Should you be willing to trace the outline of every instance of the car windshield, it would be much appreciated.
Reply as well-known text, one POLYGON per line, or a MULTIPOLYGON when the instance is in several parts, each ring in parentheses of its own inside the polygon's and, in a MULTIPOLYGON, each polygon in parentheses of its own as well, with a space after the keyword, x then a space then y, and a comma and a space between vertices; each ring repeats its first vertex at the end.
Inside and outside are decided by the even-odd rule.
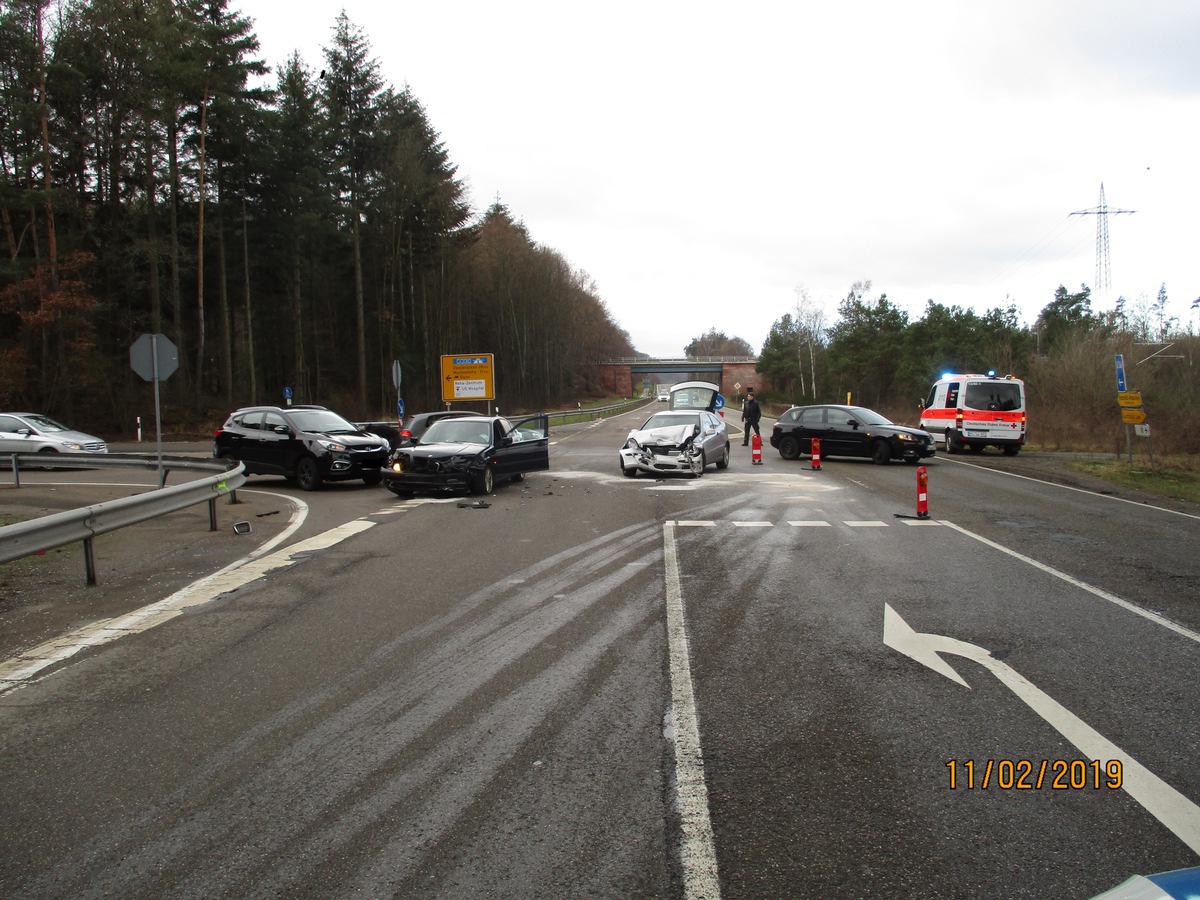
POLYGON ((438 443, 467 443, 485 445, 491 442, 491 422, 487 420, 451 419, 439 420, 429 427, 421 438, 421 444, 438 443))
POLYGON ((290 415, 293 422, 298 429, 305 432, 320 433, 349 433, 359 431, 356 427, 338 414, 328 410, 291 410, 290 415))
POLYGON ((645 430, 683 425, 695 425, 698 421, 698 413, 659 413, 650 417, 640 430, 645 430))
POLYGON ((26 415, 24 418, 43 432, 61 432, 71 430, 64 425, 44 415, 37 414, 33 415, 26 415))
MULTIPOLYGON (((864 425, 888 425, 893 424, 888 418, 870 409, 858 407, 851 407, 847 411, 850 415, 864 425)), ((832 418, 833 411, 829 414, 832 418)))

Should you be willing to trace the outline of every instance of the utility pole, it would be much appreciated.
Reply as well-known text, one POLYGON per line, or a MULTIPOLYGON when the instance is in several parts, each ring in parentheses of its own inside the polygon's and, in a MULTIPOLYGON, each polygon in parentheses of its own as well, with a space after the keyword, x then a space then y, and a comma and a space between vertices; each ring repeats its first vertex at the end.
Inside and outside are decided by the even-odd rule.
POLYGON ((1101 183, 1097 208, 1074 211, 1070 215, 1097 215, 1096 236, 1096 276, 1094 289, 1098 300, 1106 299, 1111 287, 1111 277, 1109 255, 1108 215, 1133 214, 1135 210, 1109 209, 1106 203, 1103 183, 1101 183))

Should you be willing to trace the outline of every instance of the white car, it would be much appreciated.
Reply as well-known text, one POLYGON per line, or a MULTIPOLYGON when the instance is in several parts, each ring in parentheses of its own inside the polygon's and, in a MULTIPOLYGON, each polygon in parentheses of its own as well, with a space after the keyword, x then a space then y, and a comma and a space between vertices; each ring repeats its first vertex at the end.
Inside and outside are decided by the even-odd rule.
POLYGON ((0 453, 85 453, 92 454, 109 452, 105 441, 98 437, 74 430, 42 414, 22 412, 18 413, 0 413, 0 453))
POLYGON ((654 413, 640 428, 631 431, 619 453, 619 468, 625 477, 635 477, 641 472, 654 475, 682 474, 700 478, 707 465, 715 464, 718 469, 728 468, 730 458, 730 449, 725 422, 714 412, 720 399, 718 386, 707 382, 685 382, 672 387, 670 397, 671 410, 654 413))

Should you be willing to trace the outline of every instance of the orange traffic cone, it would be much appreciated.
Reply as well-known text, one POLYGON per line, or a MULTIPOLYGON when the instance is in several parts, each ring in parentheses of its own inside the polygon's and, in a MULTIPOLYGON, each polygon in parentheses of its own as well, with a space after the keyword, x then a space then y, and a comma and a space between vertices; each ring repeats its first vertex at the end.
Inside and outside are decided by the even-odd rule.
POLYGON ((762 465, 762 440, 760 434, 756 433, 752 437, 751 441, 752 451, 752 465, 762 465))
POLYGON ((811 468, 814 470, 821 470, 820 447, 820 440, 817 438, 811 438, 811 468))

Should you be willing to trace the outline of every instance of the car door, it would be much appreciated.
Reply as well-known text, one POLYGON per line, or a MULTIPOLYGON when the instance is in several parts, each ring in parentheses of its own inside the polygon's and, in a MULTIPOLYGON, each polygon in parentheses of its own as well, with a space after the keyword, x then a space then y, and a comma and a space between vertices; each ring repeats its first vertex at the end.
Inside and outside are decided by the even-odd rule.
POLYGON ((714 414, 706 412, 701 414, 701 419, 703 431, 702 440, 702 445, 707 463, 714 463, 722 458, 726 441, 725 430, 722 423, 714 414))
POLYGON ((497 441, 496 450, 496 476, 503 477, 549 469, 548 447, 549 443, 548 417, 543 414, 529 417, 511 423, 497 441))
POLYGON ((822 444, 823 452, 829 455, 850 456, 869 456, 867 444, 869 430, 852 409, 840 408, 828 408, 828 446, 824 440, 822 444))
POLYGON ((302 444, 296 437, 296 429, 281 413, 268 410, 263 413, 260 430, 255 433, 255 452, 258 467, 263 471, 290 475, 294 473, 302 444))
POLYGON ((795 423, 792 432, 798 437, 800 453, 811 453, 811 442, 814 437, 822 442, 822 453, 829 452, 825 444, 828 430, 825 407, 816 406, 800 409, 795 418, 795 423))
POLYGON ((0 415, 0 452, 6 453, 29 452, 36 449, 37 445, 32 442, 29 436, 19 433, 21 429, 29 429, 29 426, 16 417, 8 415, 0 415))
POLYGON ((248 473, 257 471, 256 458, 257 441, 256 436, 261 426, 262 412, 258 410, 251 410, 244 413, 234 415, 228 424, 222 430, 221 452, 243 462, 248 473))

